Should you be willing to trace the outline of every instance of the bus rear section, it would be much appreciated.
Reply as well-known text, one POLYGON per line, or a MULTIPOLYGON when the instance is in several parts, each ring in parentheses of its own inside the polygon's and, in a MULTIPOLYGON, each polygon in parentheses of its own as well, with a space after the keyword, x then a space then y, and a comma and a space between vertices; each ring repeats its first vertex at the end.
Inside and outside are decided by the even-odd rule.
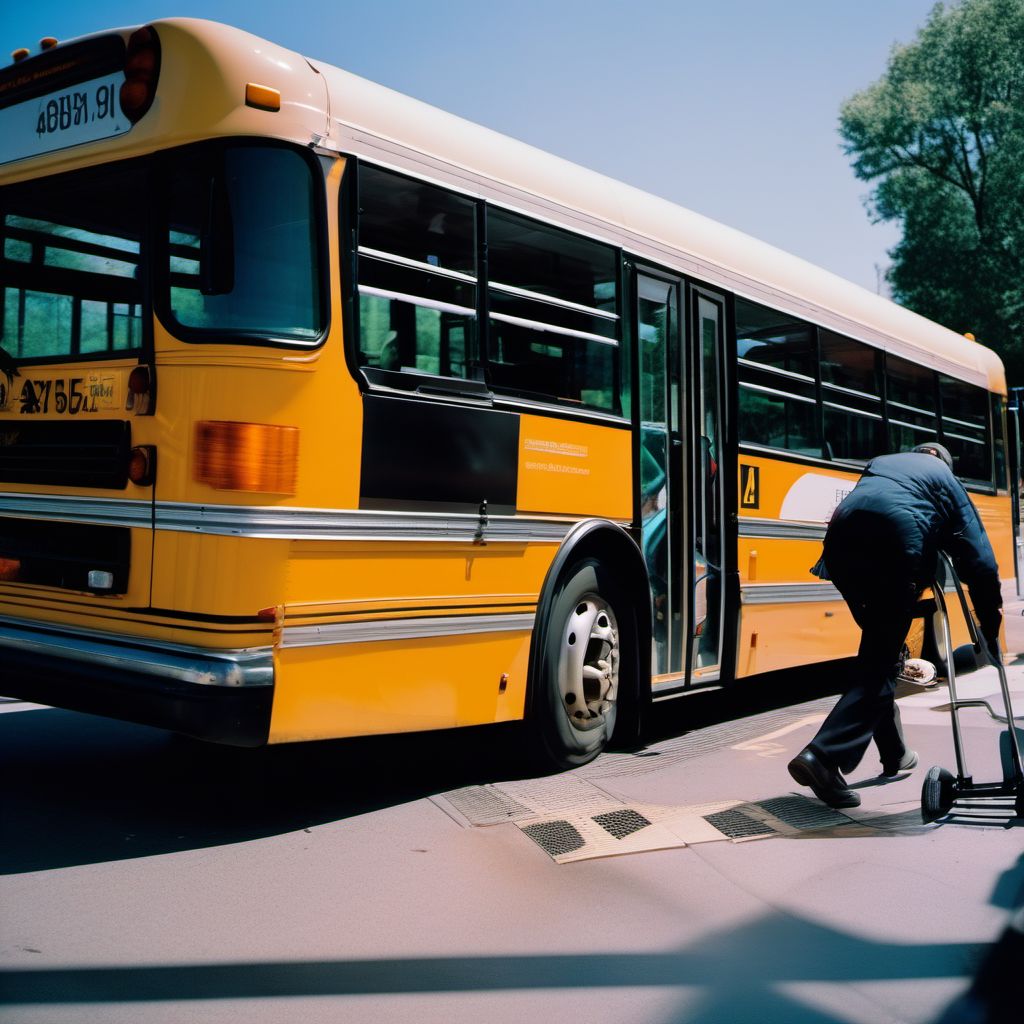
POLYGON ((0 645, 3 655, 3 693, 36 701, 169 727, 216 740, 250 745, 267 739, 273 679, 269 624, 224 639, 187 627, 179 609, 153 607, 154 506, 158 456, 174 454, 173 423, 157 416, 157 361, 154 350, 151 292, 155 162, 142 159, 43 177, 5 187, 2 194, 3 287, 0 293, 0 645))

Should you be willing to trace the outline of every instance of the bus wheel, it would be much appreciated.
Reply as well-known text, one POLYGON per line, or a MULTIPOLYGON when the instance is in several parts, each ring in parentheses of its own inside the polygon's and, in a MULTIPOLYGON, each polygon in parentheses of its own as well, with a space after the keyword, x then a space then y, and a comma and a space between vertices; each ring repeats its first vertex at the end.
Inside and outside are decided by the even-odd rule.
POLYGON ((583 765, 595 758, 611 740, 619 710, 622 645, 619 610, 624 607, 608 570, 591 558, 572 567, 553 603, 547 629, 539 690, 535 707, 535 723, 546 762, 560 769, 583 765))

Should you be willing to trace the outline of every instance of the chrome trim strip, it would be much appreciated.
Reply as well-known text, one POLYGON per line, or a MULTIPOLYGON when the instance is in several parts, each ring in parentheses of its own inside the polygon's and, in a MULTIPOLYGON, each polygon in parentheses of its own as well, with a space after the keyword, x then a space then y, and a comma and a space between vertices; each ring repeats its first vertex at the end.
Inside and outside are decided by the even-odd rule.
POLYGON ((823 392, 834 392, 847 395, 852 395, 862 399, 869 399, 877 404, 881 405, 881 399, 878 395, 870 393, 822 380, 822 388, 823 392))
POLYGON ((782 377, 800 381, 806 383, 815 384, 815 377, 811 376, 794 371, 785 369, 743 357, 737 357, 737 365, 760 371, 765 371, 782 377))
POLYGON ((825 582, 815 583, 785 584, 749 584, 741 586, 741 603, 745 605, 830 602, 843 601, 842 595, 833 584, 825 582))
POLYGON ((740 380, 738 385, 749 390, 780 397, 799 401, 810 404, 816 404, 815 399, 803 396, 798 394, 764 386, 740 380))
POLYGON ((739 517, 738 522, 738 535, 742 537, 772 539, 823 540, 827 530, 827 524, 802 521, 791 521, 746 517, 739 517))
POLYGON ((140 500, 44 495, 4 492, 0 494, 0 515, 9 517, 22 516, 39 519, 68 521, 91 524, 143 528, 152 528, 153 507, 150 501, 140 500))
POLYGON ((43 658, 76 663, 113 671, 122 670, 135 675, 194 685, 235 688, 272 686, 274 682, 273 651, 270 647, 218 650, 166 643, 143 638, 109 634, 92 630, 46 625, 0 616, 0 652, 9 649, 36 654, 43 658))
POLYGON ((620 319, 619 315, 608 311, 519 287, 493 281, 489 281, 489 288, 501 293, 587 314, 595 317, 612 321, 616 321, 620 319))
POLYGON ((592 333, 564 327, 493 311, 489 315, 490 319, 501 322, 536 330, 542 333, 548 333, 587 340, 617 348, 619 344, 617 339, 606 337, 592 333))
MULTIPOLYGON (((156 528, 165 530, 234 536, 304 540, 416 541, 472 542, 479 537, 480 517, 472 514, 456 514, 350 511, 242 506, 158 502, 155 511, 156 528)), ((577 521, 490 515, 482 535, 483 542, 560 542, 577 521)))
MULTIPOLYGON (((207 505, 179 502, 156 502, 122 499, 0 493, 0 516, 25 517, 48 520, 231 536, 303 540, 421 541, 471 542, 480 538, 480 518, 477 514, 389 512, 233 505, 207 505)), ((486 542, 526 543, 531 542, 560 542, 579 519, 490 515, 481 538, 486 542)))
POLYGON ((358 254, 376 260, 427 272, 439 276, 475 285, 478 283, 476 277, 436 265, 404 257, 381 250, 363 246, 358 246, 358 254))
POLYGON ((535 615, 531 613, 499 614, 445 616, 405 619, 401 618, 308 626, 285 627, 282 632, 281 648, 302 647, 459 636, 484 633, 530 631, 534 627, 535 615))
POLYGON ((359 293, 402 302, 439 311, 472 317, 476 317, 476 310, 472 308, 425 298, 367 285, 358 285, 359 293))
POLYGON ((826 407, 866 418, 870 418, 879 421, 883 421, 883 415, 867 411, 825 400, 821 404, 826 407))

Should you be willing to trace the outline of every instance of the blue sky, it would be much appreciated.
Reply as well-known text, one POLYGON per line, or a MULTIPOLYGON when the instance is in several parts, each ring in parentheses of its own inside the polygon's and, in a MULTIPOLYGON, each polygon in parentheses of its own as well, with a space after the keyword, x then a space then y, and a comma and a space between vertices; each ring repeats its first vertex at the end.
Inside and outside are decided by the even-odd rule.
POLYGON ((671 200, 772 243, 874 291, 899 231, 892 225, 872 225, 862 203, 869 187, 853 177, 836 130, 840 102, 882 75, 892 44, 912 41, 934 0, 553 0, 364 0, 361 4, 344 0, 159 0, 43 0, 33 3, 0 0, 0 53, 35 44, 46 34, 65 39, 103 28, 137 24, 163 16, 187 15, 227 22, 426 101, 671 200))

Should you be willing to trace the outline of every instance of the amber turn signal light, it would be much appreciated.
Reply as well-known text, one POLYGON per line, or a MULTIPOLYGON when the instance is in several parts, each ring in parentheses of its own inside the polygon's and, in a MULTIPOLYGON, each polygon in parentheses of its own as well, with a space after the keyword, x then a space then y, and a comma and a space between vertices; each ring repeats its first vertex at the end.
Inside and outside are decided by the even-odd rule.
POLYGON ((227 421, 201 421, 196 424, 194 472, 196 480, 217 489, 260 492, 294 495, 296 486, 299 431, 297 427, 227 421))
POLYGON ((279 111, 281 107, 281 93, 276 89, 254 83, 247 83, 245 91, 245 99, 246 105, 266 111, 273 112, 279 111))

